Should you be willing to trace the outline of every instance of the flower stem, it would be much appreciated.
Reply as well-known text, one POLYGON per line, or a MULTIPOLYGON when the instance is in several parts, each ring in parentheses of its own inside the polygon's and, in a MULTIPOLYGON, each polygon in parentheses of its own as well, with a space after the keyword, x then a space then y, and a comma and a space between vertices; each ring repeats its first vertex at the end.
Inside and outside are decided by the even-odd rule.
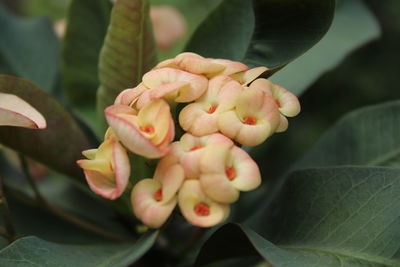
POLYGON ((55 206, 49 204, 41 194, 34 180, 29 171, 27 162, 25 157, 21 154, 19 154, 22 169, 26 177, 28 182, 34 193, 36 202, 27 197, 23 197, 22 194, 19 194, 19 199, 23 200, 27 203, 36 205, 43 208, 51 213, 56 216, 65 220, 78 227, 87 231, 111 240, 116 241, 128 241, 129 239, 113 232, 108 231, 92 223, 82 219, 75 215, 59 208, 55 206))
POLYGON ((8 206, 8 205, 4 192, 4 187, 2 178, 0 176, 0 214, 2 215, 4 222, 4 227, 5 225, 4 231, 4 236, 8 239, 10 243, 15 240, 15 230, 12 221, 8 206))

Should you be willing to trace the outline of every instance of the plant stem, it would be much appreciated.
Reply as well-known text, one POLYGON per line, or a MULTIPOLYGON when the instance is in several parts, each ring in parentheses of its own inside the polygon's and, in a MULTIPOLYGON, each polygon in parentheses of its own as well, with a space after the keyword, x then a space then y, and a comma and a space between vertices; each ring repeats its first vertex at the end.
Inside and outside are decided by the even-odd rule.
POLYGON ((31 204, 41 207, 58 217, 63 219, 80 228, 108 239, 116 241, 126 241, 130 240, 125 237, 112 232, 106 230, 96 225, 70 213, 55 206, 50 205, 41 194, 34 180, 29 171, 27 162, 25 157, 21 154, 19 154, 19 157, 21 164, 22 169, 26 177, 28 182, 34 193, 36 201, 32 202, 32 200, 28 198, 18 195, 21 200, 23 197, 25 202, 31 204))
POLYGON ((30 174, 28 164, 26 158, 20 153, 18 153, 20 162, 21 162, 21 166, 24 174, 30 186, 34 193, 35 197, 36 198, 38 202, 46 203, 45 199, 42 196, 36 185, 36 184, 33 178, 30 174))
POLYGON ((4 220, 5 231, 4 236, 8 239, 10 243, 15 240, 15 230, 13 225, 6 198, 4 192, 4 187, 2 178, 0 176, 0 212, 4 220))

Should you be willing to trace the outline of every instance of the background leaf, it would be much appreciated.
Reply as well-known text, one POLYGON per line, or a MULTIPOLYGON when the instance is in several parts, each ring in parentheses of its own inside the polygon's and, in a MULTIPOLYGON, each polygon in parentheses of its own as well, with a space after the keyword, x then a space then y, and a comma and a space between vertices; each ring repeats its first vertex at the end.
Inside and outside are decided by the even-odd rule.
POLYGON ((380 33, 379 26, 375 18, 372 14, 365 6, 361 0, 343 0, 338 2, 332 25, 326 35, 313 47, 303 55, 275 74, 271 77, 271 81, 290 89, 294 93, 299 95, 317 79, 321 75, 329 70, 334 68, 352 51, 369 41, 378 37, 380 33))
POLYGON ((97 105, 99 117, 104 124, 105 120, 103 112, 104 108, 112 104, 119 93, 124 89, 134 87, 139 84, 144 73, 151 69, 156 63, 156 56, 153 36, 151 26, 149 19, 149 5, 148 1, 142 0, 120 0, 115 3, 112 11, 110 22, 105 41, 101 51, 99 62, 99 74, 101 85, 98 91, 97 100, 97 105))
POLYGON ((112 5, 110 0, 73 0, 70 5, 67 19, 68 23, 63 43, 62 59, 62 63, 64 78, 64 84, 68 94, 69 99, 72 104, 84 105, 94 107, 96 96, 96 91, 99 86, 98 69, 98 59, 107 29, 112 5))
POLYGON ((270 241, 265 240, 254 232, 248 230, 244 231, 251 243, 244 244, 245 239, 234 226, 228 225, 228 229, 223 228, 212 237, 205 245, 199 255, 198 262, 211 262, 209 255, 218 256, 216 252, 217 245, 223 243, 233 247, 238 246, 223 257, 236 257, 240 248, 252 255, 249 246, 253 246, 261 256, 275 266, 398 266, 400 262, 400 230, 398 226, 400 222, 400 170, 391 168, 373 167, 368 168, 358 167, 337 167, 302 170, 292 174, 288 180, 283 192, 278 201, 280 206, 264 210, 264 216, 256 221, 252 220, 246 224, 254 228, 270 241))
POLYGON ((9 246, 0 251, 0 265, 8 266, 17 264, 25 266, 98 266, 104 267, 108 266, 112 267, 117 266, 126 266, 138 260, 154 243, 158 235, 158 231, 150 231, 145 234, 134 244, 120 244, 90 245, 63 245, 50 242, 34 237, 28 237, 22 238, 16 241, 9 246))
POLYGON ((0 6, 0 30, 1 34, 0 43, 0 73, 8 74, 18 76, 31 81, 37 84, 46 91, 51 91, 56 83, 58 71, 59 42, 53 31, 52 25, 48 19, 42 18, 29 19, 21 18, 8 14, 6 10, 0 6))
POLYGON ((317 1, 311 0, 301 1, 257 0, 253 2, 254 13, 250 11, 251 1, 225 0, 218 6, 200 26, 189 42, 185 50, 195 52, 208 57, 225 58, 242 61, 251 65, 262 65, 279 68, 286 64, 303 53, 319 41, 328 29, 333 17, 335 1, 317 1))
POLYGON ((47 122, 47 128, 43 130, 35 130, 13 127, 0 127, 0 142, 7 146, 20 152, 60 172, 68 175, 80 181, 83 176, 81 169, 76 164, 76 160, 82 158, 81 151, 88 148, 88 144, 85 136, 74 120, 56 100, 49 94, 41 90, 33 84, 27 81, 14 77, 6 75, 0 75, 0 92, 14 94, 31 104, 35 108, 44 116, 47 122))
POLYGON ((387 166, 400 167, 400 100, 364 108, 351 112, 345 116, 330 128, 304 157, 291 168, 293 169, 321 166, 348 165, 387 166))

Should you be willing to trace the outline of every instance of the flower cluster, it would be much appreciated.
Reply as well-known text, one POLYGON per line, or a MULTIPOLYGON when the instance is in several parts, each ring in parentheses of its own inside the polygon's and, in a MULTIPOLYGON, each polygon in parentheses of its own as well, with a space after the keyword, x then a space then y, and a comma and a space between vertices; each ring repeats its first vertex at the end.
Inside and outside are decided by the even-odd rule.
POLYGON ((89 159, 78 161, 92 190, 103 197, 114 199, 120 196, 126 188, 130 174, 129 158, 125 148, 134 153, 148 159, 160 159, 152 178, 145 178, 136 183, 131 192, 131 201, 134 214, 146 225, 152 228, 158 228, 164 224, 178 204, 182 214, 191 224, 202 227, 211 227, 223 221, 229 214, 229 205, 238 200, 240 192, 253 190, 261 184, 261 176, 257 165, 239 145, 254 146, 260 144, 275 132, 285 131, 288 126, 287 118, 298 114, 300 110, 299 102, 294 95, 282 87, 260 77, 268 68, 262 67, 250 69, 242 63, 227 60, 205 58, 193 53, 183 53, 174 58, 163 61, 143 76, 142 81, 137 87, 124 90, 116 99, 114 104, 104 110, 109 127, 104 140, 98 149, 85 151, 84 155, 89 159), (175 131, 179 132, 186 131, 182 136, 176 136, 175 131))

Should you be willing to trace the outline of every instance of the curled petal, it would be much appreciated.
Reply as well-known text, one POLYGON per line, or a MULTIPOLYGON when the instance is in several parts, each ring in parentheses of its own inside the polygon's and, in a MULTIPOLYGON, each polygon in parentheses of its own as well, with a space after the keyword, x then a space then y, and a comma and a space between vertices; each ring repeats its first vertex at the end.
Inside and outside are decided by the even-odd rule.
POLYGON ((210 81, 209 88, 205 94, 194 103, 188 105, 179 113, 179 121, 182 128, 194 135, 198 136, 202 136, 217 132, 218 130, 218 118, 220 114, 225 112, 234 108, 237 99, 243 89, 242 88, 239 83, 231 79, 225 79, 229 76, 217 76, 210 81))
POLYGON ((279 111, 284 115, 288 117, 293 117, 299 114, 300 112, 300 104, 297 97, 293 94, 281 86, 277 85, 273 86, 272 91, 273 97, 277 100, 279 107, 279 111))
POLYGON ((135 216, 141 220, 144 224, 151 228, 159 228, 164 224, 171 214, 173 210, 176 205, 177 199, 176 197, 171 198, 168 202, 158 201, 155 197, 157 191, 161 189, 162 185, 159 181, 152 179, 143 179, 136 184, 132 190, 131 195, 131 200, 132 206, 135 216))
POLYGON ((233 61, 224 59, 211 59, 210 58, 211 62, 220 64, 225 66, 225 68, 223 71, 216 73, 219 75, 231 75, 236 73, 241 72, 248 70, 248 68, 245 64, 238 62, 233 61))
POLYGON ((193 101, 202 95, 206 90, 208 85, 208 81, 205 77, 177 69, 171 68, 162 68, 160 69, 155 69, 147 73, 143 77, 143 82, 148 88, 152 89, 164 84, 167 84, 173 82, 188 82, 190 85, 181 88, 177 94, 175 101, 178 102, 189 102, 193 101))
POLYGON ((196 137, 192 135, 188 134, 184 134, 179 142, 174 142, 173 147, 173 154, 177 155, 179 158, 183 168, 184 168, 186 179, 195 179, 199 177, 200 171, 200 159, 206 147, 212 146, 225 147, 229 148, 233 146, 233 142, 228 138, 221 134, 217 133, 201 137, 196 137))
POLYGON ((280 117, 280 122, 278 128, 277 127, 276 132, 278 132, 278 133, 286 131, 288 128, 288 121, 286 117, 281 114, 280 117))
POLYGON ((263 92, 264 91, 249 88, 249 89, 244 90, 238 98, 236 105, 236 110, 223 113, 219 116, 218 125, 221 132, 227 136, 235 140, 241 144, 251 146, 258 145, 275 132, 279 125, 280 121, 280 117, 277 105, 274 99, 263 92))
POLYGON ((231 148, 232 158, 232 165, 235 169, 236 174, 235 178, 231 180, 232 185, 237 189, 241 191, 248 191, 256 189, 261 183, 261 175, 258 166, 252 158, 242 149, 236 146, 231 148))
MULTIPOLYGON (((169 117, 168 121, 163 121, 160 125, 154 126, 150 120, 152 116, 152 111, 153 107, 158 108, 159 103, 152 102, 140 111, 145 113, 143 117, 144 122, 148 122, 152 125, 140 125, 140 122, 137 116, 131 115, 126 115, 126 112, 120 112, 129 107, 118 105, 114 105, 107 108, 105 110, 106 117, 109 124, 119 139, 128 149, 137 154, 150 158, 158 158, 163 156, 171 150, 167 145, 173 140, 174 132, 172 118, 169 117), (159 127, 167 127, 167 129, 161 128, 159 127), (149 134, 145 133, 148 129, 149 134), (144 126, 143 130, 139 129, 144 126), (153 139, 156 143, 152 143, 153 139), (159 130, 161 132, 155 132, 159 130)), ((170 116, 169 111, 166 115, 170 116)), ((165 113, 162 117, 164 118, 165 113)))
POLYGON ((211 227, 220 223, 228 217, 229 213, 229 206, 227 205, 221 204, 213 201, 205 195, 201 188, 200 182, 197 180, 186 180, 183 184, 179 192, 178 197, 178 203, 181 211, 183 215, 188 221, 190 223, 196 226, 203 227, 211 227))
POLYGON ((42 129, 46 128, 46 121, 42 115, 38 111, 25 101, 15 95, 10 94, 0 93, 0 125, 15 126, 36 129, 42 129))
POLYGON ((275 99, 280 111, 284 116, 291 117, 296 116, 300 111, 300 104, 297 97, 289 91, 279 85, 273 83, 265 79, 257 79, 251 84, 250 89, 258 89, 263 91, 271 96, 275 99))
POLYGON ((181 126, 184 130, 189 132, 197 136, 202 136, 213 133, 218 131, 218 115, 215 111, 211 114, 207 111, 213 108, 212 104, 195 103, 191 103, 182 109, 179 115, 179 122, 181 126))
POLYGON ((180 164, 176 164, 172 165, 167 168, 161 164, 156 168, 161 170, 156 171, 157 176, 155 174, 154 179, 162 183, 162 201, 168 201, 174 197, 181 186, 183 181, 185 178, 185 174, 183 169, 180 164))
POLYGON ((219 202, 228 204, 236 201, 239 196, 239 191, 249 191, 258 187, 261 182, 261 176, 257 165, 245 151, 235 146, 231 148, 217 147, 210 147, 204 152, 200 162, 201 173, 199 178, 202 188, 208 197, 219 202))
POLYGON ((197 74, 202 74, 217 73, 222 71, 226 68, 225 64, 221 64, 218 62, 211 60, 205 58, 197 54, 189 52, 185 52, 180 54, 175 58, 174 63, 182 69, 189 72, 197 74))
POLYGON ((115 100, 114 104, 118 104, 130 106, 134 105, 135 103, 142 94, 142 93, 146 91, 147 89, 143 84, 139 84, 137 87, 123 90, 117 97, 115 100))
POLYGON ((161 98, 165 98, 167 100, 175 100, 177 97, 180 91, 185 90, 185 88, 189 86, 189 82, 180 81, 176 81, 178 82, 173 82, 161 85, 153 89, 147 90, 142 94, 138 100, 137 104, 137 108, 140 109, 144 106, 153 101, 157 100, 161 98))
POLYGON ((128 156, 126 150, 120 145, 118 141, 111 139, 103 142, 98 149, 84 151, 83 154, 88 156, 90 160, 81 160, 77 161, 78 165, 83 168, 86 179, 92 191, 105 198, 113 200, 119 197, 125 191, 130 175, 130 165, 128 156))

